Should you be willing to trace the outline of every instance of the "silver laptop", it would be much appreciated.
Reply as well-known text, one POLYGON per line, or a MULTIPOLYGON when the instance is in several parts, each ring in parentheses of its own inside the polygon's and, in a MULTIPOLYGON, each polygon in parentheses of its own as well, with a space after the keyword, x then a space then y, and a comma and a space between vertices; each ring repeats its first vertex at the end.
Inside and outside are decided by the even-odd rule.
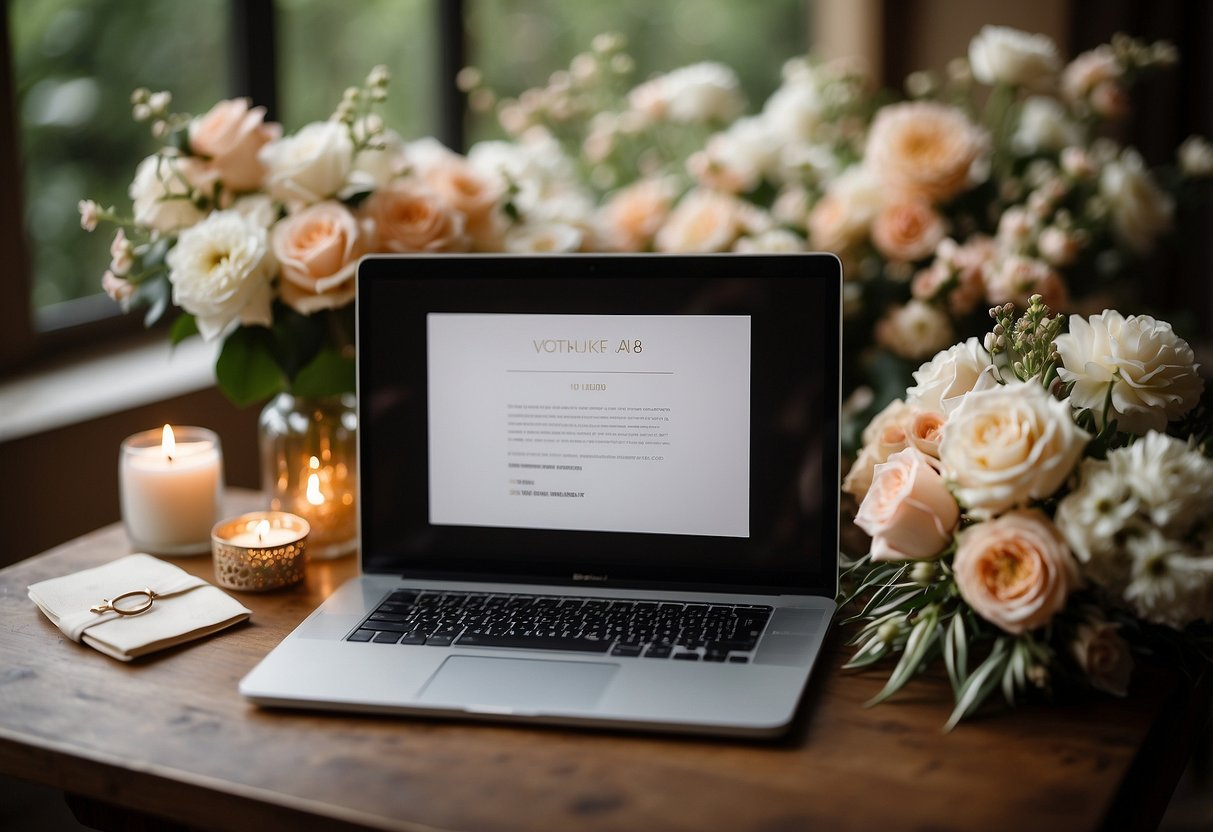
POLYGON ((791 722, 835 608, 838 538, 841 270, 832 254, 762 255, 383 256, 363 259, 357 276, 361 575, 341 587, 240 682, 240 693, 263 705, 757 736, 780 734, 791 722))

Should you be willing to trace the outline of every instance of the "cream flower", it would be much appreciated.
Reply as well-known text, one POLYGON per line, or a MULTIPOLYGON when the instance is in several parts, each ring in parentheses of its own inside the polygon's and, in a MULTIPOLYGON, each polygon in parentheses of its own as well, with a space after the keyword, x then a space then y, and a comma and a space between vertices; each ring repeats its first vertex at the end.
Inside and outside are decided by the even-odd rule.
POLYGON ((1114 451, 1108 458, 1114 460, 1118 478, 1130 484, 1151 524, 1170 536, 1186 538, 1213 519, 1213 462, 1185 441, 1157 432, 1151 431, 1127 448, 1114 451))
POLYGON ((805 251, 805 242, 801 237, 787 229, 773 228, 754 235, 740 238, 734 245, 733 250, 740 253, 788 253, 805 251))
POLYGON ((957 551, 953 563, 957 587, 965 601, 981 616, 1005 632, 1016 635, 1044 626, 1064 607, 1067 597, 1081 583, 1077 565, 1057 530, 1043 513, 1034 509, 1017 511, 969 527, 959 535, 957 551))
POLYGON ((949 417, 939 449, 944 474, 961 504, 976 518, 987 518, 1053 495, 1076 466, 1089 437, 1072 419, 1070 406, 1051 397, 1042 385, 1033 382, 1017 382, 969 393, 949 417))
POLYGON ((343 204, 327 200, 308 207, 280 221, 272 230, 271 243, 281 268, 280 291, 283 301, 300 313, 309 315, 321 310, 341 307, 353 300, 355 288, 354 276, 358 260, 368 249, 367 236, 355 218, 343 204))
POLYGON ((582 246, 584 237, 581 229, 565 224, 555 223, 536 225, 525 223, 511 227, 505 234, 504 247, 508 253, 566 253, 578 251, 582 246))
POLYGON ((882 202, 883 196, 880 182, 864 166, 855 166, 846 171, 830 184, 825 194, 811 209, 807 222, 810 242, 816 250, 840 253, 860 243, 867 237, 872 222, 882 202))
POLYGON ((987 300, 992 304, 999 305, 1011 302, 1022 308, 1027 306, 1031 295, 1040 294, 1044 303, 1052 309, 1063 309, 1069 304, 1067 287, 1061 275, 1045 261, 1018 254, 1014 254, 988 264, 983 275, 987 300))
POLYGON ((268 326, 272 323, 271 302, 271 278, 274 266, 265 230, 233 211, 214 212, 198 224, 181 232, 176 244, 166 255, 173 303, 194 316, 200 335, 208 341, 224 336, 239 324, 268 326))
POLYGON ((933 102, 920 101, 889 105, 880 110, 873 121, 867 140, 866 159, 876 177, 887 187, 923 197, 932 202, 946 201, 984 180, 988 173, 989 135, 973 123, 957 108, 933 102))
POLYGON ((760 183, 764 174, 773 167, 777 154, 778 147, 765 123, 760 118, 750 117, 737 120, 724 131, 710 137, 703 150, 692 154, 687 161, 688 173, 702 186, 732 193, 749 192, 760 183))
POLYGON ((293 135, 281 138, 264 146, 258 156, 267 169, 266 184, 272 196, 292 209, 316 203, 335 195, 345 185, 353 160, 353 145, 347 126, 339 122, 326 121, 310 123, 293 135))
POLYGON ((199 162, 192 159, 184 159, 166 152, 147 157, 137 167, 134 179, 129 187, 129 195, 133 202, 134 221, 139 225, 166 234, 194 225, 204 216, 204 212, 198 208, 194 200, 195 192, 191 177, 199 162))
POLYGON ((1079 145, 1083 138, 1082 131, 1078 124, 1071 119, 1065 109, 1056 99, 1042 96, 1034 96, 1027 99, 1022 106, 1015 132, 1011 138, 1011 146, 1019 155, 1030 155, 1043 151, 1059 151, 1065 147, 1079 145))
POLYGON ((1175 201, 1161 189, 1147 170, 1139 154, 1131 150, 1127 150, 1103 168, 1099 181, 1100 193, 1109 206, 1113 230, 1120 239, 1138 254, 1148 254, 1159 236, 1171 228, 1175 201))
POLYGON ((420 168, 419 173, 424 182, 436 193, 441 200, 465 218, 465 231, 471 239, 473 251, 493 251, 501 248, 505 219, 501 207, 507 193, 499 178, 486 175, 472 166, 464 157, 449 152, 420 168))
POLYGON ((248 98, 219 101, 204 115, 191 120, 188 130, 191 150, 205 158, 207 166, 229 191, 242 192, 254 190, 260 186, 265 172, 265 167, 258 157, 259 149, 282 134, 280 125, 264 123, 265 107, 250 108, 248 98))
POLYGON ((880 253, 890 260, 908 262, 921 260, 932 254, 945 236, 946 230, 943 218, 925 200, 917 199, 891 200, 876 215, 871 231, 872 241, 880 253))
POLYGON ((729 123, 745 109, 745 99, 736 73, 726 65, 715 62, 702 62, 680 68, 647 81, 636 88, 628 96, 632 107, 654 120, 667 120, 684 123, 729 123))
POLYGON ((1118 80, 1123 73, 1123 69, 1110 46, 1105 44, 1095 49, 1078 55, 1063 71, 1061 79, 1061 90, 1066 99, 1073 103, 1082 102, 1100 85, 1118 80))
POLYGON ((920 360, 935 353, 953 340, 951 324, 947 314, 934 305, 912 298, 906 305, 893 307, 876 325, 875 337, 878 344, 904 358, 912 360, 920 360))
POLYGON ((668 179, 642 179, 612 194, 607 200, 597 217, 600 236, 612 250, 630 252, 646 251, 652 244, 655 236, 668 217, 676 194, 676 186, 668 179))
POLYGON ((955 410, 971 390, 993 387, 996 383, 991 373, 992 359, 976 337, 970 337, 964 342, 937 353, 931 360, 923 364, 912 374, 915 384, 906 391, 906 403, 925 411, 949 414, 955 410))
POLYGON ((1147 316, 1123 316, 1114 309, 1086 318, 1072 314, 1069 320, 1069 332, 1058 337, 1055 345, 1062 361, 1057 373, 1064 382, 1073 384, 1068 398, 1076 408, 1089 408, 1102 427, 1105 417, 1116 420, 1118 429, 1140 435, 1149 430, 1163 430, 1167 422, 1179 418, 1196 405, 1203 389, 1191 347, 1174 333, 1170 324, 1147 316))
POLYGON ((742 231, 742 206, 736 198, 718 192, 702 189, 696 189, 686 194, 671 213, 655 237, 655 246, 658 251, 669 252, 716 252, 729 250, 742 231))
POLYGON ((901 400, 897 399, 891 402, 869 422, 863 431, 861 452, 850 468, 842 485, 842 490, 859 500, 863 500, 871 485, 875 465, 885 462, 889 456, 907 447, 910 443, 909 428, 916 411, 910 408, 901 400))
POLYGON ((1056 45, 1049 37, 1039 34, 1031 34, 1008 27, 986 25, 970 43, 969 59, 974 78, 985 84, 1007 84, 1029 86, 1041 86, 1053 80, 1060 66, 1056 45))
POLYGON ((1184 140, 1177 152, 1177 158, 1181 172, 1187 177, 1196 178, 1208 177, 1213 175, 1213 145, 1206 139, 1200 136, 1193 135, 1184 140))
POLYGON ((1134 665, 1128 645, 1119 634, 1119 625, 1103 620, 1094 620, 1080 624, 1070 650, 1076 662, 1094 688, 1119 697, 1126 696, 1134 665))
POLYGON ((362 213, 373 225, 377 248, 382 251, 397 253, 420 252, 450 252, 467 251, 471 241, 464 232, 465 222, 463 215, 449 207, 435 192, 414 179, 399 179, 378 190, 362 205, 362 213))
POLYGON ((876 465, 872 484, 856 514, 855 523, 872 537, 871 556, 874 561, 899 560, 920 560, 934 558, 946 547, 959 520, 959 508, 927 456, 914 448, 907 448, 890 456, 886 462, 876 465))

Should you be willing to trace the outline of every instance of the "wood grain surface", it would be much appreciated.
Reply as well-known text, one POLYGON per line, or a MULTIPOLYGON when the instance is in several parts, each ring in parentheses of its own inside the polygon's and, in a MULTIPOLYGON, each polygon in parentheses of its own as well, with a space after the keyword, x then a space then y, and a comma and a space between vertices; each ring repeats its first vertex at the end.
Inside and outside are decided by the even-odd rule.
MULTIPOLYGON (((274 593, 237 595, 254 612, 249 624, 126 665, 64 638, 25 596, 28 584, 106 562, 132 551, 121 527, 115 524, 0 572, 0 772, 196 827, 241 830, 378 828, 416 830, 764 830, 1078 830, 1151 826, 1170 793, 1190 748, 1198 690, 1175 673, 1144 667, 1127 702, 1103 698, 993 713, 943 734, 951 696, 944 678, 918 678, 891 703, 869 710, 862 705, 882 687, 882 672, 842 672, 845 655, 835 632, 789 737, 776 742, 750 742, 261 709, 240 698, 236 683, 323 598, 357 570, 355 558, 310 564, 306 584, 274 593)), ((188 571, 213 579, 209 557, 170 559, 188 571)), ((232 514, 258 506, 257 495, 243 491, 231 497, 232 514)))

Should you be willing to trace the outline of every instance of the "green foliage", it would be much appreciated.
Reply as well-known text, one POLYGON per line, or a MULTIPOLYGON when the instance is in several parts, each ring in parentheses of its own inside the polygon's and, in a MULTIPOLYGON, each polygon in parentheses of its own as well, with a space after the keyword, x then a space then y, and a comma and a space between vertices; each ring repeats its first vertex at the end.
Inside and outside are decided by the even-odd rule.
POLYGON ((283 389, 285 380, 274 355, 274 345, 271 331, 263 327, 240 327, 227 336, 217 360, 215 370, 218 387, 237 405, 246 406, 254 402, 265 399, 283 389))

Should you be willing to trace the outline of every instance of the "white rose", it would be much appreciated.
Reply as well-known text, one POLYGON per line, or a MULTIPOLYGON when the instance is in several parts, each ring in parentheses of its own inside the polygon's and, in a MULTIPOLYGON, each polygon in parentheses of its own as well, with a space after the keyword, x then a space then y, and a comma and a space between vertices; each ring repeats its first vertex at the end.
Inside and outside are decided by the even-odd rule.
POLYGON ((702 62, 674 70, 644 83, 629 93, 630 104, 636 109, 655 119, 667 118, 673 122, 689 123, 729 123, 744 111, 745 99, 736 73, 726 65, 715 62, 702 62))
POLYGON ((171 233, 193 225, 205 215, 194 202, 194 190, 188 174, 193 161, 164 153, 147 157, 137 167, 134 179, 129 187, 128 193, 133 202, 134 219, 137 224, 162 233, 171 233))
POLYGON ((805 250, 805 242, 800 236, 786 229, 776 228, 755 235, 741 238, 733 246, 734 251, 744 253, 780 253, 799 252, 805 250))
POLYGON ((1017 382, 968 394, 949 417, 940 445, 940 457, 945 478, 949 481, 959 502, 976 518, 987 519, 1017 507, 1052 496, 1074 469, 1090 436, 1074 423, 1069 405, 1053 398, 1039 383, 1017 382))
POLYGON ((755 188, 774 163, 778 147, 762 119, 751 117, 737 120, 728 129, 709 138, 703 151, 691 155, 687 164, 689 173, 702 185, 736 193, 746 192, 755 188))
POLYGON ((1060 64, 1056 46, 1048 36, 1028 33, 1008 27, 986 25, 970 43, 969 59, 974 77, 984 84, 1042 85, 1052 80, 1057 74, 1060 64))
POLYGON ((820 93, 814 83, 792 82, 783 85, 772 94, 763 106, 762 117, 768 124, 772 134, 784 143, 809 141, 813 136, 822 122, 825 106, 820 93))
POLYGON ((976 337, 970 337, 964 342, 953 346, 937 354, 912 374, 915 384, 906 391, 906 403, 926 411, 936 411, 948 415, 958 407, 968 393, 975 389, 986 389, 997 384, 991 373, 992 359, 976 337))
POLYGON ((1116 419, 1119 430, 1141 435, 1148 430, 1164 430, 1167 422, 1179 418, 1197 404, 1203 389, 1191 347, 1174 333, 1170 324, 1147 316, 1123 316, 1113 309, 1086 318, 1072 314, 1069 320, 1069 332, 1055 339, 1061 362, 1058 373, 1063 382, 1073 383, 1069 397, 1074 407, 1090 409, 1100 425, 1104 425, 1105 409, 1108 420, 1116 419))
POLYGON ((1104 167, 1099 180, 1100 193, 1109 206, 1113 229, 1117 236, 1137 254, 1146 254, 1151 250, 1158 236, 1170 229, 1174 212, 1174 201, 1157 184, 1146 169, 1140 156, 1134 150, 1125 150, 1121 156, 1104 167))
POLYGON ((540 225, 524 224, 512 226, 505 234, 504 243, 504 250, 511 253, 550 253, 577 252, 581 247, 584 235, 581 230, 570 225, 558 223, 540 225))
POLYGON ((711 252, 728 251, 742 231, 742 203, 733 196, 705 189, 695 189, 686 194, 670 214, 665 223, 655 236, 655 247, 659 252, 711 252))
POLYGON ((1011 136, 1011 147, 1021 155, 1030 155, 1043 151, 1058 151, 1066 147, 1080 144, 1083 137, 1081 128, 1068 115, 1065 109, 1056 99, 1040 96, 1033 96, 1024 101, 1015 133, 1011 136))
POLYGON ((912 299, 904 305, 893 307, 875 326, 875 338, 879 345, 906 359, 919 360, 938 351, 954 339, 950 320, 945 312, 933 304, 916 299, 912 299))
POLYGON ((204 340, 213 340, 226 334, 239 323, 268 326, 272 323, 270 282, 274 267, 266 230, 234 211, 212 213, 206 219, 181 233, 176 244, 166 255, 173 303, 195 316, 198 329, 204 340))
POLYGON ((336 194, 345 184, 352 166, 353 146, 347 126, 339 122, 326 121, 308 124, 295 134, 269 143, 260 150, 260 159, 267 169, 266 185, 274 198, 294 209, 322 201, 336 194))

